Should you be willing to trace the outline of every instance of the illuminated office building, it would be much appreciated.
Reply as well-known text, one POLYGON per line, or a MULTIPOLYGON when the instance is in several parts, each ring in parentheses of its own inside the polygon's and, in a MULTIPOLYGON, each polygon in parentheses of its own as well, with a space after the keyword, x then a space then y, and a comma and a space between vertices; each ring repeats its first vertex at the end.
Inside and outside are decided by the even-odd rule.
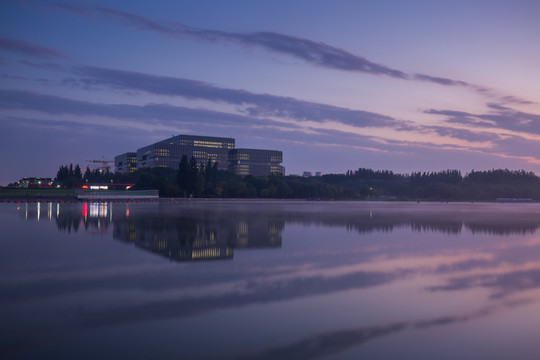
POLYGON ((239 175, 268 176, 271 174, 284 175, 284 169, 281 165, 283 156, 281 151, 273 150, 251 149, 234 149, 229 151, 229 156, 230 170, 239 175))
POLYGON ((218 169, 224 170, 228 169, 228 153, 230 149, 234 149, 235 141, 233 138, 228 138, 201 136, 182 135, 178 135, 141 148, 137 150, 137 168, 145 168, 164 167, 178 169, 181 159, 185 154, 190 160, 193 156, 199 164, 205 164, 209 161, 212 163, 218 162, 218 169))
POLYGON ((285 175, 284 167, 280 165, 283 160, 283 155, 281 151, 256 149, 235 149, 235 139, 231 138, 187 135, 178 135, 138 149, 136 153, 126 153, 115 157, 115 163, 116 171, 127 175, 136 169, 162 167, 177 170, 184 154, 190 160, 193 156, 199 165, 206 165, 209 160, 212 164, 217 163, 218 170, 229 170, 238 175, 268 176, 272 174, 285 175))
POLYGON ((116 156, 114 160, 115 166, 115 171, 124 174, 129 174, 133 172, 137 169, 137 153, 133 152, 129 152, 116 156))

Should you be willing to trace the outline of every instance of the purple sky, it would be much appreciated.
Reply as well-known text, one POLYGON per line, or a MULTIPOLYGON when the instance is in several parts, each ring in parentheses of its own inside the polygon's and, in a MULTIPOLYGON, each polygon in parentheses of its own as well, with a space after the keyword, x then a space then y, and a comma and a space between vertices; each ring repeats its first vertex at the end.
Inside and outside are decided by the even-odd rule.
POLYGON ((3 156, 0 184, 4 185, 25 176, 54 177, 60 165, 72 163, 86 167, 89 159, 107 159, 177 134, 235 137, 237 146, 282 150, 287 174, 300 174, 304 171, 343 172, 361 167, 402 172, 456 169, 465 172, 496 168, 523 169, 540 174, 540 5, 536 0, 436 1, 429 0, 409 1, 210 1, 19 1, 3 0, 0 5, 0 150, 3 156))

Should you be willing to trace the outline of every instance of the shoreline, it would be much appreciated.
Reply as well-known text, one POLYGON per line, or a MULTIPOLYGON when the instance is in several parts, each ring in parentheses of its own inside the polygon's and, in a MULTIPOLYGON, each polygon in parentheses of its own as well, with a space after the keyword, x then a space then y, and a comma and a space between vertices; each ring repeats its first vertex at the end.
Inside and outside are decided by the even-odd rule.
POLYGON ((118 198, 78 198, 75 196, 54 197, 56 196, 29 196, 25 197, 5 196, 0 195, 0 203, 39 203, 43 202, 62 203, 92 203, 96 202, 119 203, 184 203, 209 202, 276 202, 299 201, 309 203, 313 203, 336 202, 334 203, 359 202, 390 203, 444 203, 448 204, 465 203, 512 204, 539 204, 539 201, 524 199, 505 199, 502 202, 500 199, 475 201, 471 200, 449 200, 427 199, 395 199, 391 200, 385 199, 319 199, 310 199, 296 198, 292 199, 286 198, 164 198, 138 198, 134 197, 118 198))

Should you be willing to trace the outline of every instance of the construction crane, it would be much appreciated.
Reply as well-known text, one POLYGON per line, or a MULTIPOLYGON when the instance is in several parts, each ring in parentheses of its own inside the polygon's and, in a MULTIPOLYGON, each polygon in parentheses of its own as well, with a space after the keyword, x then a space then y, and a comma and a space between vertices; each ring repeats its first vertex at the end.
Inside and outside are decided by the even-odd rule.
POLYGON ((113 166, 107 164, 111 163, 115 163, 114 162, 113 160, 105 160, 104 155, 101 160, 85 160, 94 164, 101 164, 101 166, 99 166, 95 167, 100 170, 102 172, 109 172, 111 167, 113 166))

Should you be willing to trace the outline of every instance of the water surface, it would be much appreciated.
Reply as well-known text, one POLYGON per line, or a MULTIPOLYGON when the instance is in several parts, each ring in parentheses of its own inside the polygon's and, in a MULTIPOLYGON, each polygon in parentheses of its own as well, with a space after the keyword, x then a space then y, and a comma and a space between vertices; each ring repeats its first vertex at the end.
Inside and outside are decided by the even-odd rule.
POLYGON ((0 357, 8 359, 59 358, 89 359, 118 357, 136 359, 390 359, 401 358, 428 359, 538 359, 540 355, 540 234, 540 204, 474 204, 258 201, 195 201, 179 203, 0 203, 1 246, 0 259, 0 310, 1 320, 0 357))

